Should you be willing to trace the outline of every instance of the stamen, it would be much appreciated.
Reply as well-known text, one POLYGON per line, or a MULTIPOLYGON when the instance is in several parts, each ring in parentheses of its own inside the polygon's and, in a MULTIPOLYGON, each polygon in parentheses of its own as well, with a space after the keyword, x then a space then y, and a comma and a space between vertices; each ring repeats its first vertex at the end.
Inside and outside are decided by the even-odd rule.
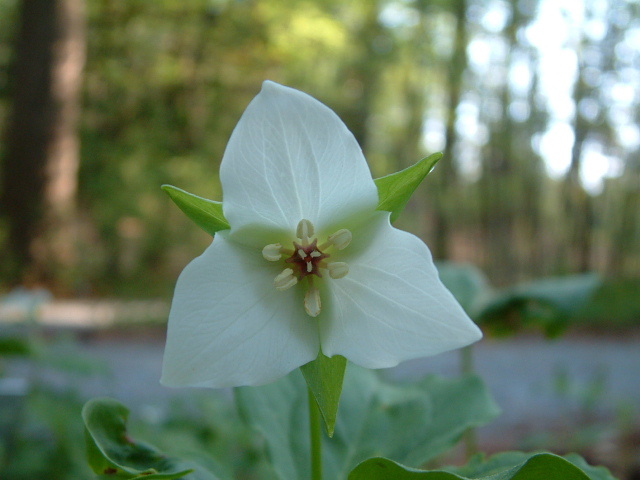
POLYGON ((284 270, 274 278, 274 285, 277 290, 283 291, 288 289, 294 286, 298 281, 297 277, 293 276, 293 269, 288 268, 284 270))
POLYGON ((311 273, 313 269, 313 265, 312 262, 308 261, 307 263, 306 261, 306 269, 308 273, 311 273))
POLYGON ((329 270, 329 274, 331 278, 336 279, 342 278, 346 276, 349 272, 349 267, 347 263, 343 262, 332 262, 327 264, 327 269, 329 270))
POLYGON ((299 223, 297 227, 296 234, 298 239, 302 240, 303 244, 306 245, 310 237, 314 235, 314 227, 312 223, 308 220, 302 219, 299 223))
POLYGON ((321 303, 320 292, 315 286, 311 286, 305 295, 304 302, 304 306, 307 314, 313 317, 318 316, 321 310, 321 303))
POLYGON ((350 243, 352 239, 352 235, 350 231, 346 229, 341 229, 336 232, 328 237, 328 243, 334 246, 339 250, 346 248, 350 243))
POLYGON ((310 255, 311 257, 316 258, 322 256, 322 255, 323 254, 316 250, 315 250, 310 253, 310 255))
POLYGON ((279 242, 275 244, 271 244, 264 247, 262 251, 262 254, 265 259, 269 261, 279 261, 282 256, 282 246, 279 242))
POLYGON ((297 252, 300 257, 300 258, 305 259, 307 255, 303 249, 298 249, 297 252))

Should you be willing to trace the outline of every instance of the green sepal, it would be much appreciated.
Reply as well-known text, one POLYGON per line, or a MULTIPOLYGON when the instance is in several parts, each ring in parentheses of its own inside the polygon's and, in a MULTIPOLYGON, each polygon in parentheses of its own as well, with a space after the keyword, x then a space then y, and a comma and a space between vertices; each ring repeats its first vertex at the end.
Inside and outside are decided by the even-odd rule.
POLYGON ((313 394, 322 415, 329 438, 333 436, 344 379, 347 361, 344 357, 337 355, 328 358, 321 351, 316 359, 300 368, 310 390, 313 394))
POLYGON ((572 455, 565 458, 549 453, 541 453, 527 454, 520 452, 508 452, 494 456, 486 462, 472 460, 469 465, 462 467, 445 468, 441 470, 431 471, 420 470, 407 467, 388 459, 382 458, 371 458, 359 464, 349 475, 348 480, 472 480, 482 478, 497 480, 615 480, 606 469, 599 467, 590 467, 579 457, 572 455))
POLYGON ((441 158, 443 153, 435 153, 423 159, 417 163, 401 171, 382 177, 375 179, 375 183, 378 189, 379 199, 379 203, 377 209, 391 212, 391 222, 396 220, 406 205, 414 191, 441 158))
POLYGON ((161 188, 165 191, 179 208, 193 221, 201 228, 213 236, 217 232, 231 228, 223 213, 222 202, 218 202, 197 196, 174 186, 164 184, 161 188))
POLYGON ((99 479, 115 478, 127 479, 171 480, 183 477, 194 471, 193 468, 187 468, 183 462, 166 456, 154 448, 141 442, 136 442, 129 438, 126 425, 129 411, 126 407, 117 401, 109 398, 99 398, 91 400, 84 405, 82 412, 82 416, 85 426, 86 452, 88 464, 99 479))

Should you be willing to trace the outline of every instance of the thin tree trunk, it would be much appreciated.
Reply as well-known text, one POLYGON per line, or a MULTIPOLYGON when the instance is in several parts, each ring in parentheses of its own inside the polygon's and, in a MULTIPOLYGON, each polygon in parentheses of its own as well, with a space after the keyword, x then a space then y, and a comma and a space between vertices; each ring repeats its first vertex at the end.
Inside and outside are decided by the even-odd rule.
MULTIPOLYGON (((562 256, 570 263, 566 267, 573 271, 586 272, 591 268, 592 230, 594 212, 591 198, 582 185, 580 179, 580 174, 584 145, 588 137, 591 126, 577 111, 576 113, 573 127, 575 136, 570 167, 564 179, 563 186, 563 193, 565 209, 565 218, 567 229, 566 253, 562 256)), ((577 106, 586 94, 586 86, 583 79, 583 67, 581 64, 574 94, 574 102, 577 106)))
POLYGON ((467 4, 466 0, 456 0, 454 7, 456 22, 455 37, 453 55, 449 64, 448 80, 449 78, 448 105, 444 154, 433 177, 437 180, 436 191, 436 209, 433 220, 435 237, 433 244, 433 254, 436 259, 447 259, 451 257, 451 246, 452 226, 451 215, 447 207, 448 199, 447 190, 454 188, 457 182, 457 172, 455 164, 454 149, 456 138, 455 126, 457 118, 456 111, 461 99, 464 74, 467 66, 467 31, 466 18, 467 4))
POLYGON ((79 103, 81 82, 85 56, 84 0, 23 0, 20 6, 20 25, 15 44, 15 62, 12 80, 13 102, 11 115, 6 134, 7 149, 3 164, 2 185, 2 202, 9 228, 9 245, 17 265, 14 278, 18 281, 30 280, 49 281, 55 274, 57 268, 70 268, 75 262, 74 247, 75 241, 74 226, 79 150, 76 130, 80 107, 79 103))
MULTIPOLYGON (((518 261, 514 231, 515 216, 513 204, 518 201, 520 194, 516 172, 515 130, 513 120, 509 113, 509 106, 512 100, 512 95, 509 83, 505 81, 499 93, 501 109, 500 120, 493 125, 490 139, 483 156, 483 171, 481 181, 480 197, 483 239, 487 262, 487 270, 496 284, 509 284, 518 279, 518 261)), ((504 60, 504 68, 507 73, 512 65, 513 52, 517 44, 517 30, 520 26, 521 18, 513 1, 511 22, 506 26, 505 35, 509 42, 509 49, 504 60)))

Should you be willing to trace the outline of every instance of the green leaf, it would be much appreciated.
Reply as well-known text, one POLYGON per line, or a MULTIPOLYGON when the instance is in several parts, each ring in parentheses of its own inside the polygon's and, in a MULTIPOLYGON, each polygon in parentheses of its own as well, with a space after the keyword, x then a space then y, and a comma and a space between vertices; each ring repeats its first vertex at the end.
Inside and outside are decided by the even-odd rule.
POLYGON ((162 188, 171 198, 178 207, 193 221, 201 228, 213 236, 218 231, 229 229, 231 227, 223 214, 222 203, 200 197, 173 186, 169 185, 163 185, 162 188))
POLYGON ((595 274, 582 274, 562 277, 542 279, 530 283, 517 285, 486 298, 479 307, 475 319, 495 333, 505 335, 515 333, 527 325, 539 327, 549 336, 556 336, 564 331, 578 315, 588 302, 595 291, 602 284, 599 276, 595 274))
MULTIPOLYGON (((169 457, 150 446, 140 442, 136 442, 129 438, 126 427, 129 411, 126 407, 117 401, 109 398, 97 398, 86 403, 82 411, 82 416, 84 421, 88 464, 100 479, 120 478, 130 479, 170 480, 184 477, 194 471, 193 465, 185 461, 169 457)), ((207 472, 200 471, 196 474, 189 475, 188 479, 214 480, 217 478, 207 472)))
MULTIPOLYGON (((486 424, 498 414, 498 409, 481 380, 474 376, 452 380, 430 377, 416 384, 394 384, 383 381, 373 372, 352 365, 347 369, 334 438, 324 444, 325 458, 324 462, 325 478, 345 479, 354 465, 373 455, 385 455, 406 463, 419 465, 441 454, 454 446, 467 428, 486 424)), ((277 478, 284 480, 309 479, 309 448, 306 388, 302 376, 294 373, 274 383, 262 387, 240 388, 235 391, 238 405, 244 419, 264 436, 266 447, 277 478)))
MULTIPOLYGON (((487 458, 482 455, 476 455, 466 466, 447 469, 459 475, 473 477, 481 477, 488 476, 493 480, 493 475, 516 468, 524 464, 535 456, 542 454, 549 455, 558 458, 563 458, 581 469, 587 476, 591 480, 616 480, 605 467, 595 467, 588 465, 584 459, 578 455, 574 454, 570 454, 564 457, 557 457, 546 452, 529 452, 511 451, 497 454, 487 458)), ((516 478, 521 480, 521 476, 516 478)))
POLYGON ((310 479, 309 453, 310 449, 307 391, 302 375, 297 370, 287 376, 273 383, 258 387, 243 387, 235 389, 236 399, 241 417, 255 430, 263 436, 270 461, 276 478, 283 480, 310 479))
POLYGON ((347 361, 344 357, 338 355, 331 357, 327 357, 320 351, 317 359, 301 367, 301 371, 306 381, 307 385, 312 392, 324 420, 328 436, 333 436, 342 389, 347 361))
POLYGON ((0 340, 0 357, 7 356, 27 356, 32 354, 32 349, 29 343, 26 339, 15 337, 2 337, 0 340))
POLYGON ((549 453, 526 454, 521 452, 511 452, 497 456, 485 463, 472 462, 468 466, 460 468, 447 468, 435 471, 427 471, 410 468, 384 458, 371 458, 358 465, 349 475, 348 480, 471 480, 480 478, 489 480, 616 480, 605 470, 588 466, 580 457, 572 456, 571 460, 549 453), (583 470, 574 464, 576 457, 586 466, 588 470, 583 470), (607 476, 600 476, 604 472, 607 476))
POLYGON ((425 158, 414 165, 395 173, 376 179, 375 182, 378 189, 379 199, 378 210, 388 211, 392 213, 391 218, 392 222, 396 220, 406 205, 414 191, 432 169, 442 156, 442 153, 435 153, 425 158))

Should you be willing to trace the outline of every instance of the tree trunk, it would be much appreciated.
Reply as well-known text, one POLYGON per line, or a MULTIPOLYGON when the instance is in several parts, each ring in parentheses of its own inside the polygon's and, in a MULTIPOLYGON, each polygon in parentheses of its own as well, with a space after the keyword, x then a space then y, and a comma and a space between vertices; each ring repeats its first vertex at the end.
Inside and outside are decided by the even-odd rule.
POLYGON ((57 273, 58 268, 71 268, 75 262, 75 232, 74 228, 79 148, 76 130, 80 107, 80 89, 85 56, 84 0, 23 0, 20 6, 20 25, 15 44, 15 60, 11 84, 13 96, 12 111, 6 133, 6 148, 2 176, 2 204, 9 228, 9 246, 16 264, 14 279, 20 281, 50 282, 57 273))
MULTIPOLYGON (((563 256, 570 263, 566 266, 570 271, 585 272, 589 271, 591 264, 593 214, 593 201, 581 183, 580 176, 584 146, 591 129, 591 124, 581 116, 577 109, 575 116, 573 127, 575 138, 572 150, 570 167, 563 181, 563 198, 565 209, 565 218, 567 229, 566 246, 568 250, 563 256)), ((578 106, 580 102, 587 94, 587 89, 583 76, 584 65, 580 64, 579 73, 573 95, 575 105, 578 106)))
POLYGON ((451 213, 448 207, 450 195, 447 195, 447 191, 455 187, 457 180, 457 173, 454 156, 454 148, 456 137, 455 126, 457 118, 456 111, 461 99, 464 74, 467 66, 467 56, 466 52, 468 44, 466 18, 467 4, 466 0, 457 0, 453 8, 456 19, 456 28, 453 54, 449 65, 448 80, 449 78, 448 104, 444 155, 433 175, 436 182, 436 209, 433 220, 435 236, 433 246, 433 254, 436 259, 449 259, 451 255, 451 240, 452 230, 451 213))

